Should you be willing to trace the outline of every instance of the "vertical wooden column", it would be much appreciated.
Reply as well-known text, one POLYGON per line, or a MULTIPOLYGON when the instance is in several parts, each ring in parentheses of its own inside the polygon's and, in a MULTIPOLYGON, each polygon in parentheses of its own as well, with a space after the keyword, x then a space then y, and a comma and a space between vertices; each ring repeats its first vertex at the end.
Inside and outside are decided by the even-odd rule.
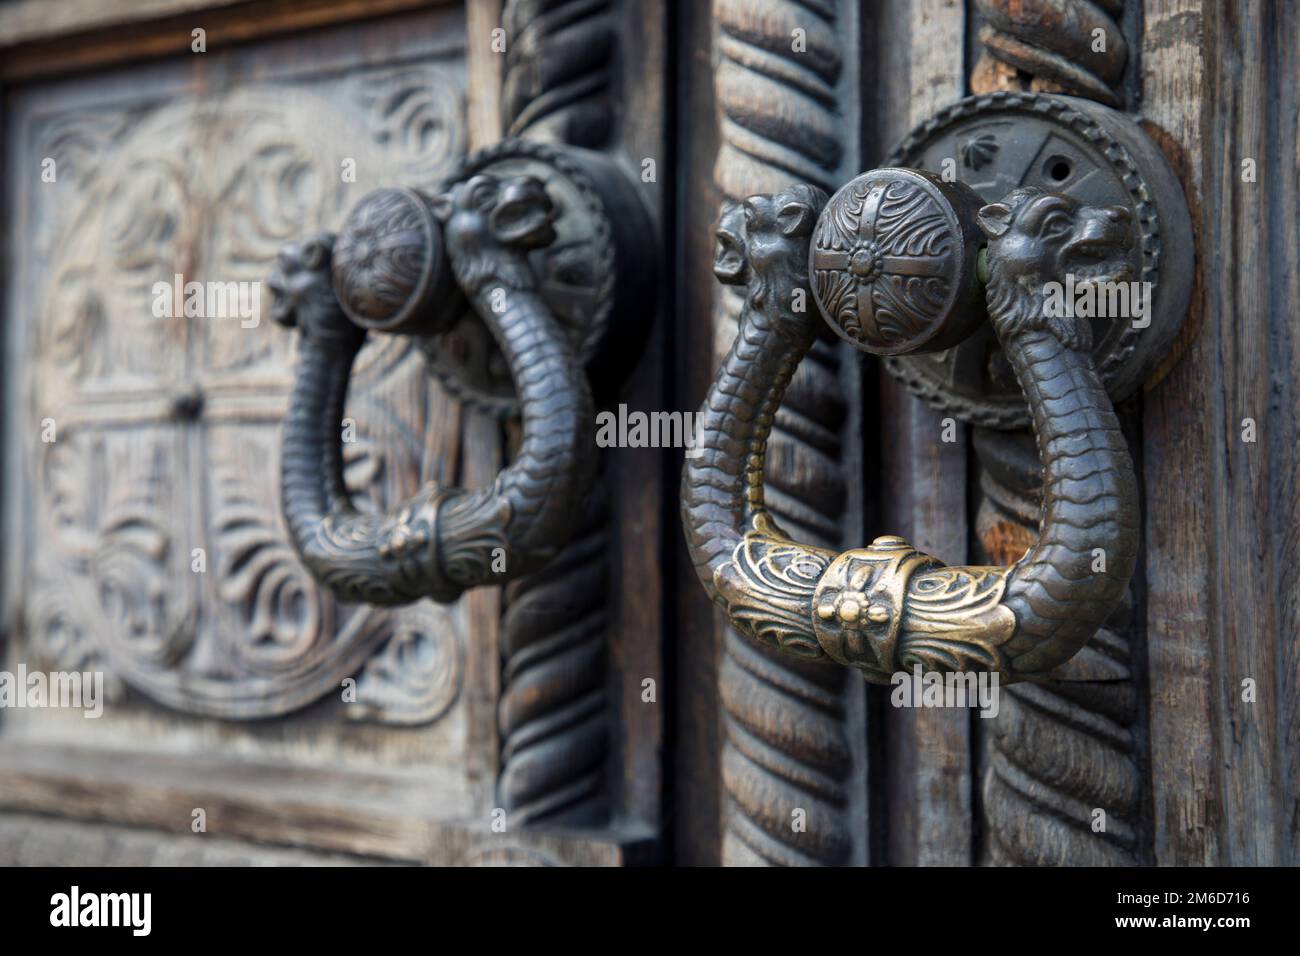
MULTIPOLYGON (((500 683, 499 651, 501 602, 500 588, 475 588, 464 595, 471 639, 467 661, 468 723, 467 773, 473 785, 476 804, 495 808, 500 746, 497 717, 500 683)), ((472 152, 500 139, 500 94, 504 58, 491 49, 491 31, 500 25, 501 0, 484 0, 466 5, 466 112, 468 147, 472 152)), ((489 483, 504 465, 500 422, 491 415, 466 407, 462 409, 466 481, 489 483)))
MULTIPOLYGON (((1134 580, 1130 600, 1110 618, 1067 669, 1076 674, 1060 679, 1004 687, 997 718, 977 723, 982 833, 979 862, 1021 865, 1132 865, 1149 861, 1149 837, 1145 799, 1148 792, 1142 769, 1147 749, 1141 703, 1143 669, 1141 627, 1135 609, 1141 598, 1141 580, 1134 580)), ((981 14, 971 31, 979 37, 978 54, 971 72, 972 93, 1022 89, 1071 94, 1123 108, 1136 55, 1127 39, 1139 18, 1139 2, 1126 5, 1120 0, 1089 0, 1079 7, 1091 29, 1062 36, 1054 52, 1042 48, 1040 9, 1060 9, 1050 0, 1026 7, 1003 0, 981 0, 976 5, 981 14), (1014 50, 1015 66, 998 57, 1004 50, 1014 50), (1102 44, 1091 30, 1100 28, 1102 44)), ((1015 562, 1034 538, 1041 506, 1037 456, 1030 433, 973 429, 978 478, 975 555, 979 561, 1003 565, 1015 562)), ((1129 403, 1118 411, 1136 461, 1141 458, 1136 409, 1129 403)))
MULTIPOLYGON (((606 759, 610 730, 605 666, 609 600, 607 495, 603 470, 581 517, 581 528, 545 569, 507 587, 501 627, 502 687, 498 721, 502 747, 497 799, 508 815, 523 824, 601 825, 608 819, 606 759)), ((601 150, 611 142, 617 37, 612 4, 537 0, 506 0, 500 20, 507 39, 500 103, 504 134, 601 150)))
POLYGON ((1300 835, 1295 818, 1300 782, 1300 642, 1300 590, 1295 581, 1300 549, 1300 487, 1297 470, 1300 357, 1298 257, 1297 45, 1300 41, 1300 11, 1290 4, 1147 0, 1143 22, 1143 110, 1149 128, 1182 176, 1198 244, 1198 282, 1186 328, 1167 375, 1147 392, 1143 403, 1146 573, 1155 862, 1164 865, 1294 865, 1300 861, 1300 835))
MULTIPOLYGON (((875 859, 897 865, 965 865, 971 861, 973 791, 970 748, 970 715, 964 710, 891 708, 888 688, 870 690, 883 721, 884 772, 875 776, 885 805, 878 810, 885 843, 875 859)), ((944 416, 909 394, 903 385, 881 370, 877 410, 872 417, 895 424, 873 450, 881 466, 880 512, 872 515, 867 540, 875 533, 900 533, 920 549, 954 565, 967 563, 968 524, 966 515, 967 455, 966 428, 957 422, 951 442, 944 442, 944 416)), ((965 8, 959 0, 888 0, 876 14, 872 47, 876 59, 880 109, 871 164, 879 162, 908 130, 964 93, 965 8)))
MULTIPOLYGON (((502 683, 498 717, 501 751, 497 798, 509 818, 526 825, 602 826, 615 816, 656 827, 659 815, 661 708, 642 701, 643 680, 661 680, 660 539, 663 500, 654 449, 611 449, 602 453, 602 473, 586 504, 581 530, 545 569, 508 587, 501 624, 502 683)), ((662 219, 660 179, 672 166, 664 152, 665 14, 663 4, 578 0, 506 0, 499 10, 507 51, 499 60, 499 123, 503 134, 606 151, 623 159, 632 175, 642 173, 645 158, 663 172, 642 180, 647 207, 662 219)), ((660 336, 653 334, 632 378, 617 395, 596 396, 600 405, 627 401, 630 407, 655 410, 662 406, 660 336)), ((662 268, 659 236, 646 236, 644 267, 662 268)))
MULTIPOLYGON (((727 865, 830 865, 866 862, 865 753, 861 683, 837 668, 807 664, 766 652, 715 621, 719 642, 715 688, 701 688, 705 708, 711 692, 721 715, 714 760, 720 760, 716 859, 727 865)), ((713 1, 709 23, 693 22, 695 28, 708 31, 709 47, 697 41, 695 50, 709 50, 715 144, 711 180, 692 194, 684 227, 697 238, 690 239, 693 258, 708 263, 712 257, 712 227, 721 203, 807 181, 831 192, 859 169, 859 5, 842 0, 713 1)), ((837 546, 860 535, 857 424, 858 361, 828 340, 817 344, 796 375, 768 445, 768 505, 785 528, 801 539, 837 546)), ((689 275, 702 293, 691 299, 696 321, 709 320, 714 336, 710 373, 735 336, 740 301, 734 290, 720 288, 704 268, 689 275)), ((706 159, 694 143, 687 163, 697 170, 706 159)), ((692 359, 701 363, 709 353, 696 351, 692 359)))

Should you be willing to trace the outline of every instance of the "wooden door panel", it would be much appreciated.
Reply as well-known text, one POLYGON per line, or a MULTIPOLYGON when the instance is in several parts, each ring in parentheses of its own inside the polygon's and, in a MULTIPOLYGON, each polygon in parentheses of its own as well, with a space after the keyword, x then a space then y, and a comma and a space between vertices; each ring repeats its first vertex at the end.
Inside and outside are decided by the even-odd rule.
MULTIPOLYGON (((626 863, 655 853, 664 708, 642 696, 660 673, 661 473, 646 450, 603 456, 607 511, 557 564, 562 573, 518 583, 507 599, 546 612, 502 617, 502 594, 484 587, 445 607, 427 602, 396 609, 340 605, 305 574, 288 544, 278 502, 279 445, 298 336, 272 322, 266 282, 281 246, 331 228, 373 187, 403 185, 432 191, 470 150, 496 142, 505 123, 522 136, 607 150, 631 169, 649 157, 663 172, 640 181, 647 209, 663 213, 665 10, 659 3, 586 5, 533 26, 548 4, 281 3, 208 9, 210 53, 195 53, 165 1, 156 21, 87 17, 88 41, 70 25, 34 32, 23 8, 0 16, 20 34, 6 63, 3 120, 10 275, 4 306, 4 433, 15 449, 4 470, 4 668, 102 671, 109 690, 101 718, 55 709, 7 709, 0 716, 0 858, 55 859, 42 846, 83 846, 91 858, 119 842, 122 825, 152 831, 133 854, 180 855, 200 809, 217 841, 252 841, 362 858, 443 863, 626 863), (153 310, 157 282, 262 283, 259 322, 153 310), (584 682, 571 680, 566 612, 582 607, 584 682), (587 814, 556 834, 544 825, 573 806, 579 784, 587 814), (20 175, 50 157, 58 176, 45 190, 20 175), (498 24, 511 30, 508 56, 488 44, 498 24), (615 90, 638 100, 638 110, 616 109, 615 90), (550 789, 532 806, 539 766, 550 789), (63 68, 37 62, 33 50, 50 50, 63 68), (573 75, 583 76, 580 101, 569 99, 573 75), (509 831, 492 827, 509 806, 509 831)), ((346 482, 362 509, 379 510, 430 480, 473 488, 490 484, 502 467, 511 429, 444 392, 410 339, 373 335, 354 366, 343 429, 346 482)), ((651 410, 664 402, 659 340, 654 335, 615 400, 651 410)), ((196 855, 195 862, 219 862, 245 852, 239 842, 196 855)), ((293 863, 295 856, 245 849, 253 858, 293 863)), ((653 267, 657 236, 642 248, 653 267)))
MULTIPOLYGON (((680 614, 684 630, 714 633, 680 652, 692 731, 679 754, 679 854, 694 862, 740 862, 736 841, 745 842, 744 863, 844 863, 789 827, 788 815, 806 793, 799 756, 843 730, 868 742, 862 760, 834 785, 849 789, 866 777, 869 820, 836 805, 821 817, 875 862, 901 864, 1021 864, 1280 863, 1294 857, 1295 762, 1286 758, 1296 723, 1296 587, 1286 574, 1295 550, 1294 360, 1296 135, 1293 82, 1296 16, 1265 2, 1233 8, 1190 0, 975 0, 891 0, 873 5, 767 0, 750 4, 716 2, 685 17, 690 104, 682 341, 684 381, 702 396, 739 308, 710 274, 712 229, 722 201, 803 181, 835 189, 856 172, 881 164, 906 132, 965 95, 1020 91, 1085 97, 1137 117, 1181 181, 1195 232, 1163 225, 1164 263, 1196 246, 1198 273, 1180 338, 1135 395, 1116 409, 1143 487, 1143 536, 1130 594, 1076 659, 1049 680, 1004 687, 999 716, 981 721, 962 711, 895 709, 880 690, 867 691, 866 727, 847 725, 832 693, 812 715, 801 709, 800 678, 741 644, 687 596, 680 614)), ((947 563, 1013 564, 1035 539, 1043 496, 1023 462, 1034 441, 970 425, 944 437, 946 420, 869 357, 849 356, 843 367, 861 366, 863 464, 857 471, 849 434, 830 478, 863 489, 863 507, 838 516, 850 546, 895 531, 947 563)), ((778 512, 819 474, 783 440, 779 414, 766 464, 772 510, 778 512)), ((842 425, 807 383, 780 412, 809 411, 823 428, 842 425)), ((797 511, 781 517, 796 538, 815 539, 797 511)), ((688 568, 678 585, 696 587, 688 568)))
MULTIPOLYGON (((471 604, 379 609, 339 605, 301 570, 284 534, 278 503, 279 430, 291 381, 295 336, 272 322, 265 280, 283 243, 338 225, 349 207, 371 188, 398 183, 431 189, 467 151, 464 14, 453 8, 11 90, 5 110, 12 270, 7 299, 6 434, 14 437, 5 490, 9 631, 6 668, 105 671, 109 701, 98 721, 60 710, 6 709, 0 733, 6 752, 61 747, 273 763, 415 774, 442 818, 463 816, 484 797, 482 727, 465 681, 490 673, 469 660, 471 604), (154 283, 262 281, 259 317, 157 316, 154 283), (33 188, 22 170, 39 170, 46 156, 55 161, 56 181, 33 188), (356 703, 343 702, 344 679, 355 680, 356 703)), ((465 412, 430 380, 410 339, 375 337, 360 357, 348 408, 356 439, 345 444, 348 481, 363 507, 379 507, 434 477, 453 481, 496 460, 465 412)))

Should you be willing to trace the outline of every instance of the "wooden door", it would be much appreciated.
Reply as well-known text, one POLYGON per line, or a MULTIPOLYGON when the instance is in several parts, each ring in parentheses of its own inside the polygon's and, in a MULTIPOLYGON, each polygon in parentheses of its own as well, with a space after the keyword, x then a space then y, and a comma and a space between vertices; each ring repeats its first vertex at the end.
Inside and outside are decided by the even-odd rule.
MULTIPOLYGON (((1296 553, 1295 355, 1296 165, 1295 46, 1300 20, 1286 4, 1147 0, 974 0, 886 0, 880 3, 716 0, 683 13, 685 83, 692 100, 681 125, 688 174, 678 361, 684 388, 702 396, 734 332, 739 299, 712 279, 710 222, 723 202, 805 181, 832 192, 858 172, 880 165, 908 131, 965 95, 1025 89, 1083 97, 1135 115, 1177 172, 1191 210, 1193 233, 1166 238, 1196 248, 1196 278, 1186 322, 1165 360, 1119 411, 1142 486, 1142 544, 1130 600, 1082 653, 1088 664, 1071 678, 1005 687, 996 719, 975 719, 968 710, 900 710, 853 675, 760 650, 713 617, 702 600, 683 604, 678 635, 711 632, 714 640, 678 643, 678 674, 687 696, 675 757, 678 859, 692 862, 767 865, 914 864, 1284 864, 1296 861, 1297 595, 1286 570, 1296 553)), ((775 424, 767 454, 769 509, 795 538, 841 551, 893 533, 949 564, 1011 564, 1033 539, 1039 505, 1034 449, 1029 436, 965 424, 945 437, 945 418, 872 358, 820 342, 803 362, 775 424)), ((677 586, 699 588, 689 563, 682 563, 677 586)))
MULTIPOLYGON (((1297 201, 1296 12, 1285 3, 1200 0, 604 0, 313 0, 105 5, 69 0, 12 0, 0 5, 0 158, 4 191, 0 510, 0 674, 103 675, 102 717, 76 707, 0 706, 0 863, 355 863, 803 866, 1296 864, 1299 591, 1286 570, 1297 562, 1297 201), (153 310, 158 280, 264 281, 281 245, 338 225, 360 196, 383 184, 435 189, 470 152, 509 134, 605 152, 637 181, 656 224, 639 265, 654 275, 656 322, 610 405, 649 413, 697 410, 735 336, 742 296, 713 275, 715 228, 722 203, 804 182, 830 192, 884 160, 908 131, 964 96, 1001 90, 1070 94, 1135 116, 1178 174, 1192 220, 1189 234, 1164 237, 1195 252, 1188 317, 1163 362, 1117 409, 1141 485, 1142 539, 1130 596, 1067 672, 1003 689, 998 716, 984 720, 967 709, 899 709, 850 669, 783 657, 733 632, 702 592, 677 514, 682 448, 603 448, 599 487, 570 542, 545 571, 508 587, 395 609, 338 604, 303 571, 288 544, 278 503, 279 431, 293 374, 294 336, 273 324, 264 298, 258 323, 153 310)), ((1011 564, 1033 536, 1040 498, 1029 433, 948 419, 879 363, 826 336, 802 362, 767 443, 768 507, 795 538, 840 551, 893 532, 950 564, 1011 564)), ((347 482, 366 508, 381 508, 431 479, 477 486, 493 479, 518 430, 431 373, 409 339, 376 336, 361 355, 348 406, 347 482)))
MULTIPOLYGON (((380 185, 435 191, 471 150, 513 133, 654 157, 661 145, 662 11, 656 7, 545 12, 556 4, 292 3, 155 5, 147 14, 89 4, 7 4, 0 20, 6 50, 4 120, 6 295, 4 306, 4 662, 8 675, 86 675, 86 707, 6 706, 0 716, 0 858, 7 862, 226 862, 621 863, 651 848, 658 824, 657 709, 640 707, 641 681, 659 676, 654 586, 626 603, 611 599, 624 577, 653 580, 659 542, 658 474, 633 463, 606 463, 607 506, 544 578, 519 582, 505 608, 497 590, 481 590, 453 604, 381 608, 339 603, 304 571, 287 540, 278 495, 280 428, 292 382, 296 336, 273 323, 265 283, 282 245, 339 225, 356 200, 380 185), (229 284, 240 312, 158 307, 158 284, 229 284), (614 87, 641 91, 635 116, 614 108, 614 87), (567 64, 550 57, 557 45, 571 48, 567 64), (621 538, 616 521, 644 535, 621 538)), ((413 338, 374 337, 358 359, 343 425, 347 483, 363 509, 385 508, 429 480, 472 486, 491 482, 508 450, 509 427, 432 376, 413 338)), ((659 384, 654 349, 622 393, 645 405, 659 384)))

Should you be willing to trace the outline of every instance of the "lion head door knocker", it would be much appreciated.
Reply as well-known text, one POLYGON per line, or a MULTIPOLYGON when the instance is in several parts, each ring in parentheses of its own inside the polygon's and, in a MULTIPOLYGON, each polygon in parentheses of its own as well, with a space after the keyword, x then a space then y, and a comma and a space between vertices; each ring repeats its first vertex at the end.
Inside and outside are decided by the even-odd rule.
POLYGON ((704 404, 703 454, 686 462, 682 513, 690 549, 704 587, 742 633, 796 655, 854 666, 881 683, 899 669, 998 671, 1005 681, 1043 675, 1075 654, 1121 602, 1136 562, 1140 515, 1135 471, 1111 403, 1139 385, 1169 344, 1186 310, 1191 274, 1189 221, 1179 185, 1163 158, 1131 119, 1095 104, 1042 94, 997 94, 959 102, 909 136, 891 166, 861 174, 829 198, 808 185, 754 198, 724 211, 717 235, 719 279, 748 289, 741 330, 704 404), (776 526, 763 505, 764 445, 787 384, 818 331, 818 312, 834 331, 862 351, 889 357, 894 371, 951 414, 1004 428, 1032 422, 1042 466, 1043 502, 1037 541, 1010 567, 949 567, 890 535, 843 554, 794 542, 776 526), (1140 303, 1123 316, 1100 317, 1049 298, 1061 292, 1095 297, 1122 285, 1140 303), (971 185, 939 174, 950 159, 971 185), (793 307, 810 293, 817 310, 793 307))
POLYGON ((621 376, 651 306, 653 269, 632 259, 649 248, 650 218, 630 178, 608 158, 582 150, 510 139, 471 156, 438 196, 400 188, 378 189, 357 203, 337 236, 323 235, 284 249, 272 281, 276 320, 301 332, 299 362, 284 429, 281 502, 293 545, 311 574, 344 601, 400 605, 426 596, 447 603, 472 586, 503 583, 543 566, 573 535, 597 467, 592 393, 621 376), (486 489, 467 490, 431 484, 383 514, 358 512, 344 485, 341 425, 353 361, 369 333, 415 336, 432 373, 463 398, 504 417, 518 415, 522 429, 515 458, 486 489), (620 322, 619 336, 608 335, 613 317, 620 322))

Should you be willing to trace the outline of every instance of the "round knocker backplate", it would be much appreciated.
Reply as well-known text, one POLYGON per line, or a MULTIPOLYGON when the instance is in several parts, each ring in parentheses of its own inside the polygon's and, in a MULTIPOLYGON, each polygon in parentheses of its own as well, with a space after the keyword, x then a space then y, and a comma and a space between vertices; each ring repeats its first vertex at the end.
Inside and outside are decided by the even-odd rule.
MULTIPOLYGON (((914 167, 966 183, 987 202, 997 201, 1019 186, 1033 186, 1069 195, 1091 206, 1125 205, 1132 211, 1137 240, 1131 252, 1133 272, 1139 282, 1150 283, 1145 313, 1092 317, 1094 360, 1110 396, 1117 402, 1133 394, 1167 351, 1186 312, 1193 270, 1192 231, 1181 187, 1162 154, 1133 118, 1087 100, 1043 94, 999 93, 965 99, 943 110, 908 135, 888 160, 890 166, 914 167)), ((915 393, 939 409, 973 423, 996 428, 1017 428, 1029 425, 1028 411, 1016 380, 991 328, 986 323, 969 337, 945 351, 887 357, 885 366, 915 393)))
MULTIPOLYGON (((624 262, 630 249, 654 257, 650 218, 630 179, 607 156, 570 147, 560 148, 525 140, 507 140, 471 155, 451 181, 461 181, 484 171, 500 177, 531 175, 542 182, 557 211, 555 241, 530 255, 544 301, 570 336, 579 362, 587 368, 597 397, 606 382, 620 382, 640 347, 651 311, 655 262, 624 262), (616 316, 620 324, 616 334, 610 325, 616 316)), ((431 371, 454 396, 500 417, 514 417, 519 409, 509 369, 484 323, 467 307, 448 327, 420 338, 431 371)))

